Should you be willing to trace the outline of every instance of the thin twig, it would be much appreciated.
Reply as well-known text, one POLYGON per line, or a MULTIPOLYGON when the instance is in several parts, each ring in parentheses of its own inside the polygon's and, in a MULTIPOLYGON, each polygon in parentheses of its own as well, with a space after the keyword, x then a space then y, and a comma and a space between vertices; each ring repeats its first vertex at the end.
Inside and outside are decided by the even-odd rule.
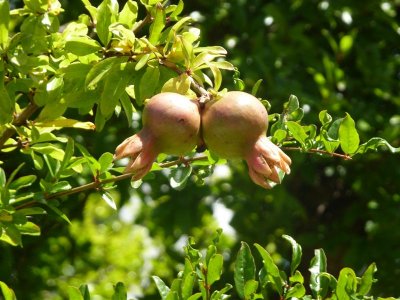
MULTIPOLYGON (((334 157, 338 157, 346 160, 350 160, 352 159, 351 156, 350 156, 346 154, 342 154, 333 152, 329 152, 325 150, 315 149, 310 149, 304 152, 309 153, 313 153, 322 154, 334 157)), ((294 151, 303 151, 301 147, 282 147, 283 150, 294 151)))
MULTIPOLYGON (((12 123, 13 126, 19 126, 23 125, 38 108, 38 107, 35 103, 31 101, 25 108, 22 112, 15 116, 14 120, 12 123)), ((9 138, 11 138, 15 132, 16 131, 14 127, 10 127, 5 130, 0 138, 0 148, 3 148, 3 146, 9 138)))

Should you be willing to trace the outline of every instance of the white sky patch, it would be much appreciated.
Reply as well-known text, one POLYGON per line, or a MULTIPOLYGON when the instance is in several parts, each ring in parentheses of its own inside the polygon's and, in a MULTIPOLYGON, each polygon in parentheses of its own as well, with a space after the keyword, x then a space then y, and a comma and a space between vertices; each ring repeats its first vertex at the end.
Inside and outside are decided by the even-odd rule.
POLYGON ((135 194, 130 197, 129 202, 122 206, 119 211, 119 218, 123 223, 128 224, 132 224, 141 210, 142 200, 135 194))
POLYGON ((213 215, 216 220, 217 220, 219 227, 223 230, 224 234, 229 235, 234 237, 236 236, 236 232, 233 227, 229 224, 233 217, 234 213, 231 209, 227 208, 225 205, 218 201, 217 201, 212 204, 213 211, 213 215))
POLYGON ((194 12, 190 13, 190 17, 196 22, 201 22, 205 20, 205 17, 198 11, 192 11, 194 12))

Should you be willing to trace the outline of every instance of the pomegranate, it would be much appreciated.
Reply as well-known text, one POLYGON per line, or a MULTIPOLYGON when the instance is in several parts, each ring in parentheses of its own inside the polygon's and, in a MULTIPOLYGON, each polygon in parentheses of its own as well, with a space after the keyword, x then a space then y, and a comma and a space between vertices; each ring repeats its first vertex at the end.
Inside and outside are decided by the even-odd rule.
POLYGON ((181 156, 190 151, 196 146, 200 129, 200 122, 201 122, 198 104, 196 100, 192 100, 180 94, 167 92, 155 95, 146 103, 143 110, 142 119, 143 128, 140 132, 124 140, 116 149, 114 159, 120 159, 128 156, 130 160, 125 170, 125 173, 133 173, 132 180, 139 180, 148 173, 154 161, 159 153, 181 156))
POLYGON ((213 100, 207 103, 202 114, 202 136, 205 143, 209 150, 213 152, 221 158, 232 159, 240 158, 246 160, 251 178, 255 183, 267 189, 272 187, 273 183, 280 183, 279 170, 280 169, 289 175, 290 169, 291 159, 277 146, 270 141, 266 136, 266 132, 268 127, 268 114, 265 108, 259 100, 248 93, 236 91, 231 91, 222 96, 222 98, 213 100))

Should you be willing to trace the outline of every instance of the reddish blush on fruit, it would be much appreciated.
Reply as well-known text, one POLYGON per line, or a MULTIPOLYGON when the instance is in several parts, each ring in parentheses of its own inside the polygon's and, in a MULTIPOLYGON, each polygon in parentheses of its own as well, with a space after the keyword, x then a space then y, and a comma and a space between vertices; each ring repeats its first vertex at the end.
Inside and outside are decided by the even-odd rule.
POLYGON ((289 175, 291 160, 279 147, 274 144, 265 136, 268 128, 268 114, 266 109, 258 99, 248 93, 237 91, 226 92, 220 99, 213 100, 207 103, 202 113, 202 137, 208 149, 220 157, 228 159, 245 159, 247 163, 251 179, 257 184, 268 189, 272 187, 274 183, 280 183, 279 169, 289 175))
POLYGON ((114 159, 117 160, 128 156, 130 160, 124 172, 127 173, 133 173, 132 180, 138 180, 145 176, 149 171, 158 154, 163 153, 171 155, 181 156, 189 152, 194 149, 197 143, 200 129, 200 124, 201 120, 197 101, 176 93, 168 93, 157 94, 147 101, 143 110, 142 119, 143 128, 136 134, 124 140, 116 149, 114 159))

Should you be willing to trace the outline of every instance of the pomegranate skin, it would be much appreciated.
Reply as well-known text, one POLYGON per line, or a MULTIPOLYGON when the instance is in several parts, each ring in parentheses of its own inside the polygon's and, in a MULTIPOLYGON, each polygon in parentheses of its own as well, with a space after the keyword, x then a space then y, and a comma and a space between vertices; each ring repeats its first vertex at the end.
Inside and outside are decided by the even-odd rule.
POLYGON ((231 159, 239 158, 245 159, 248 166, 249 175, 253 182, 267 189, 272 188, 276 183, 280 183, 279 169, 288 174, 290 173, 290 168, 291 160, 279 147, 274 144, 266 137, 266 133, 268 126, 268 114, 265 108, 258 99, 251 95, 243 92, 233 91, 225 94, 221 99, 212 101, 206 104, 202 117, 202 129, 203 139, 209 150, 213 152, 222 158, 231 159))
POLYGON ((201 120, 197 102, 177 93, 161 93, 154 96, 145 104, 142 117, 143 128, 136 134, 124 140, 116 149, 114 159, 117 160, 128 156, 130 160, 124 172, 127 173, 133 173, 132 180, 138 180, 145 176, 149 171, 154 161, 159 153, 163 153, 171 155, 183 155, 191 150, 196 146, 200 129, 200 124, 201 120))
POLYGON ((202 116, 202 132, 204 141, 208 148, 220 157, 228 159, 243 158, 251 149, 259 137, 265 134, 268 126, 268 114, 265 108, 257 98, 247 93, 238 91, 232 91, 227 93, 220 99, 211 101, 207 103, 202 116))
POLYGON ((150 131, 154 138, 154 147, 161 153, 172 155, 183 155, 191 150, 196 146, 200 129, 200 124, 201 120, 197 100, 192 100, 182 95, 175 93, 167 92, 155 95, 147 102, 143 112, 142 120, 143 122, 143 127, 150 131))

